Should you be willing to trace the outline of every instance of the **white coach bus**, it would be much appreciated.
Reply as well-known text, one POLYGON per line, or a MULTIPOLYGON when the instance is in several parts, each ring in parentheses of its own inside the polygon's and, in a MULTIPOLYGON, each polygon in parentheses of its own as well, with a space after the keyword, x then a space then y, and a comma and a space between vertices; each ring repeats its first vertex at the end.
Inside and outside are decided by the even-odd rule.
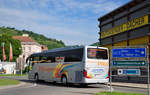
POLYGON ((103 83, 107 83, 109 80, 109 64, 108 49, 103 47, 89 46, 74 46, 72 47, 60 48, 44 51, 40 53, 36 53, 31 55, 28 59, 29 59, 30 67, 32 67, 30 71, 29 72, 29 79, 35 79, 36 81, 41 80, 43 80, 49 82, 60 82, 64 84, 70 83, 85 84, 103 83))

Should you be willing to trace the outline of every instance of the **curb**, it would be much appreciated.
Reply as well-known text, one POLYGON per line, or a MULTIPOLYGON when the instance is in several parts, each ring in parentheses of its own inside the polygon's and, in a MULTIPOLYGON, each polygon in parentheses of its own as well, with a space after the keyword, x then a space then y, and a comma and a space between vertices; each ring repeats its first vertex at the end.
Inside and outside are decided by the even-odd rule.
MULTIPOLYGON (((140 84, 128 83, 112 83, 112 87, 113 86, 125 87, 136 88, 147 89, 147 84, 140 84)), ((110 86, 110 83, 106 84, 110 86)))
POLYGON ((20 84, 14 85, 2 86, 1 85, 0 90, 3 89, 7 89, 11 88, 18 87, 22 86, 26 84, 25 82, 20 82, 20 84))

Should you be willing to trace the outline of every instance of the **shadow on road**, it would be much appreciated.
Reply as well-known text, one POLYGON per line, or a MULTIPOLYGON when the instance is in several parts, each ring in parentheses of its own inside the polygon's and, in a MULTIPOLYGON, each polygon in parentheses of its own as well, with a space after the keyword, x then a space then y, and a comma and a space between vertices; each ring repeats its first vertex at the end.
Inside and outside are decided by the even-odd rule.
MULTIPOLYGON (((82 86, 78 84, 72 84, 64 85, 61 83, 47 82, 43 81, 35 82, 36 81, 25 79, 27 80, 22 79, 24 80, 20 80, 20 81, 28 83, 35 83, 39 85, 53 86, 62 87, 66 87, 79 88, 103 88, 101 85, 101 84, 94 85, 82 86)), ((102 85, 104 85, 103 83, 102 85)))

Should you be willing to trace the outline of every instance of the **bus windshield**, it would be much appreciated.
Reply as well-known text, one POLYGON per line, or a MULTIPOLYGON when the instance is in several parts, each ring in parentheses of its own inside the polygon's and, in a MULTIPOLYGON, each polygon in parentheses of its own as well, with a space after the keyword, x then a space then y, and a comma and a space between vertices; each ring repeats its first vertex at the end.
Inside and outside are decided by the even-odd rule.
POLYGON ((92 48, 88 48, 87 51, 87 57, 90 59, 108 59, 108 54, 107 49, 100 49, 92 48))

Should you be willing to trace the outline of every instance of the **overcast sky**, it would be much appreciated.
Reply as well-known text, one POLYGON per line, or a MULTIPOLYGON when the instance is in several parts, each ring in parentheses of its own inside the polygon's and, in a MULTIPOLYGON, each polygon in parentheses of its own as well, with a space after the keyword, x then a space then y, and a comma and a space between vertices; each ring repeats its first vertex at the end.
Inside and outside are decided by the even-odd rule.
POLYGON ((32 31, 36 33, 42 34, 50 38, 54 38, 58 40, 62 40, 66 45, 89 45, 93 43, 98 42, 99 35, 98 34, 99 30, 98 25, 99 23, 97 19, 107 13, 132 0, 0 0, 0 26, 4 26, 15 27, 16 29, 23 30, 23 29, 32 31))

